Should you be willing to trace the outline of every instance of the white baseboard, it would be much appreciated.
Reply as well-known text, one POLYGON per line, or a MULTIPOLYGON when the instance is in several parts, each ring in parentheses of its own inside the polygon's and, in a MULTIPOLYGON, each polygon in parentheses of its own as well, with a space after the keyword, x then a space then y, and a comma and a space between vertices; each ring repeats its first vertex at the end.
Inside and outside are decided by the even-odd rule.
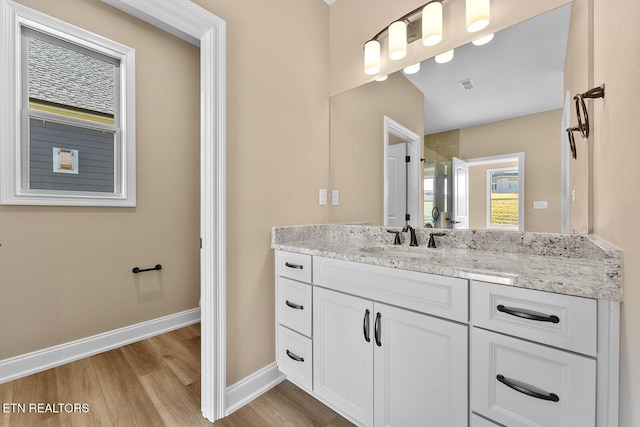
POLYGON ((85 338, 29 353, 0 361, 0 384, 39 372, 125 345, 196 323, 200 321, 200 308, 193 309, 170 315, 85 338))
POLYGON ((286 379, 285 375, 279 371, 275 362, 272 363, 248 376, 227 388, 226 393, 227 408, 226 413, 227 416, 238 409, 255 399, 275 386, 286 379))

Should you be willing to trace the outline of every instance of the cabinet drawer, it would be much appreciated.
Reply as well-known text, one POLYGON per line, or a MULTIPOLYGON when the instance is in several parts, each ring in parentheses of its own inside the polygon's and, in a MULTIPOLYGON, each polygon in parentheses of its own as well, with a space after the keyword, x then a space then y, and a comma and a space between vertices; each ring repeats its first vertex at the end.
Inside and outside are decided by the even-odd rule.
POLYGON ((594 359, 476 328, 472 330, 471 387, 471 410, 507 426, 564 426, 586 427, 595 425, 596 381, 596 363, 594 359))
POLYGON ((278 276, 285 277, 304 282, 311 283, 312 277, 311 273, 312 261, 311 255, 288 252, 280 251, 276 251, 275 255, 276 269, 276 275, 278 276))
POLYGON ((486 419, 476 414, 472 414, 471 417, 470 427, 500 427, 500 425, 486 419))
POLYGON ((310 391, 312 390, 313 366, 312 340, 282 326, 278 326, 278 352, 277 357, 279 370, 286 375, 289 380, 295 384, 310 391))
POLYGON ((277 296, 277 314, 279 323, 311 338, 312 326, 312 289, 311 285, 298 282, 282 277, 278 277, 277 296))
POLYGON ((314 278, 314 284, 331 289, 359 296, 373 300, 461 322, 468 322, 468 281, 464 279, 454 278, 419 272, 359 263, 314 256, 313 260, 314 278))
POLYGON ((471 321, 473 325, 543 343, 595 357, 597 350, 597 300, 488 283, 471 281, 471 321))

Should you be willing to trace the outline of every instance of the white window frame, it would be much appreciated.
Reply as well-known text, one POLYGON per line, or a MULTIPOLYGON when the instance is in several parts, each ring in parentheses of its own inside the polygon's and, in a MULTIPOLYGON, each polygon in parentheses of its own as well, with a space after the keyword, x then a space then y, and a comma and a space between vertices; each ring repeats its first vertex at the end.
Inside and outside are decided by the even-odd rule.
MULTIPOLYGON (((518 212, 518 224, 513 226, 507 225, 495 225, 491 223, 491 213, 492 191, 492 174, 495 172, 501 172, 514 171, 520 173, 520 169, 516 166, 512 167, 496 168, 487 169, 486 174, 487 188, 486 195, 487 193, 486 210, 486 229, 520 230, 521 217, 522 213, 520 206, 520 201, 519 199, 518 212)), ((518 193, 520 200, 520 190, 519 188, 518 193)), ((520 178, 518 182, 520 186, 520 178)))
POLYGON ((0 203, 4 205, 92 206, 136 207, 135 88, 135 50, 128 47, 11 1, 4 1, 0 15, 3 24, 1 33, 2 63, 0 70, 0 97, 3 101, 0 112, 0 203), (23 92, 27 73, 23 70, 21 56, 23 26, 115 59, 119 64, 119 83, 117 96, 116 119, 118 137, 114 150, 116 165, 115 188, 113 193, 51 190, 35 190, 29 188, 28 159, 27 128, 21 119, 22 110, 27 108, 23 103, 23 92))

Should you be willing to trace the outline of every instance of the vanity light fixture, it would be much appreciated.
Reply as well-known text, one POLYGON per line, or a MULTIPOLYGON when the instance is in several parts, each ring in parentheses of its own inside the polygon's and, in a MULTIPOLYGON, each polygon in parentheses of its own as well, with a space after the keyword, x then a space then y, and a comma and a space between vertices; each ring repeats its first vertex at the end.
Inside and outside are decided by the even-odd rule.
POLYGON ((454 56, 454 49, 451 49, 451 50, 444 52, 441 54, 435 56, 435 61, 440 64, 443 64, 448 62, 452 60, 454 56))
POLYGON ((491 33, 491 34, 484 36, 472 41, 472 44, 476 46, 479 46, 484 45, 490 42, 494 37, 494 33, 491 33))
POLYGON ((417 63, 406 67, 403 70, 405 74, 413 74, 417 73, 420 69, 420 62, 417 63))
MULTIPOLYGON (((365 43, 364 48, 364 70, 367 75, 376 75, 381 70, 381 40, 386 33, 387 39, 388 55, 391 60, 400 60, 407 55, 408 44, 421 38, 423 46, 434 46, 441 42, 443 38, 443 0, 431 0, 394 21, 365 43)), ((479 31, 489 25, 490 15, 490 0, 466 0, 466 23, 467 31, 472 32, 479 31)), ((453 56, 453 51, 445 52, 449 61, 453 56)))

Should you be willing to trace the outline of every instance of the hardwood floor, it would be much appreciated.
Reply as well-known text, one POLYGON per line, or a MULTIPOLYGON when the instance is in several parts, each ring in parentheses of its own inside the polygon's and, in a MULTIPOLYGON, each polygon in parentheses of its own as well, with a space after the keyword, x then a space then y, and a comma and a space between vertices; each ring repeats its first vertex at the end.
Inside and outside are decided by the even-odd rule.
MULTIPOLYGON (((212 425, 202 417, 200 407, 200 325, 196 324, 10 382, 0 385, 0 427, 43 426, 151 426, 155 427, 208 426, 212 425)), ((249 404, 213 425, 221 427, 303 426, 346 427, 352 424, 286 380, 249 404)))

